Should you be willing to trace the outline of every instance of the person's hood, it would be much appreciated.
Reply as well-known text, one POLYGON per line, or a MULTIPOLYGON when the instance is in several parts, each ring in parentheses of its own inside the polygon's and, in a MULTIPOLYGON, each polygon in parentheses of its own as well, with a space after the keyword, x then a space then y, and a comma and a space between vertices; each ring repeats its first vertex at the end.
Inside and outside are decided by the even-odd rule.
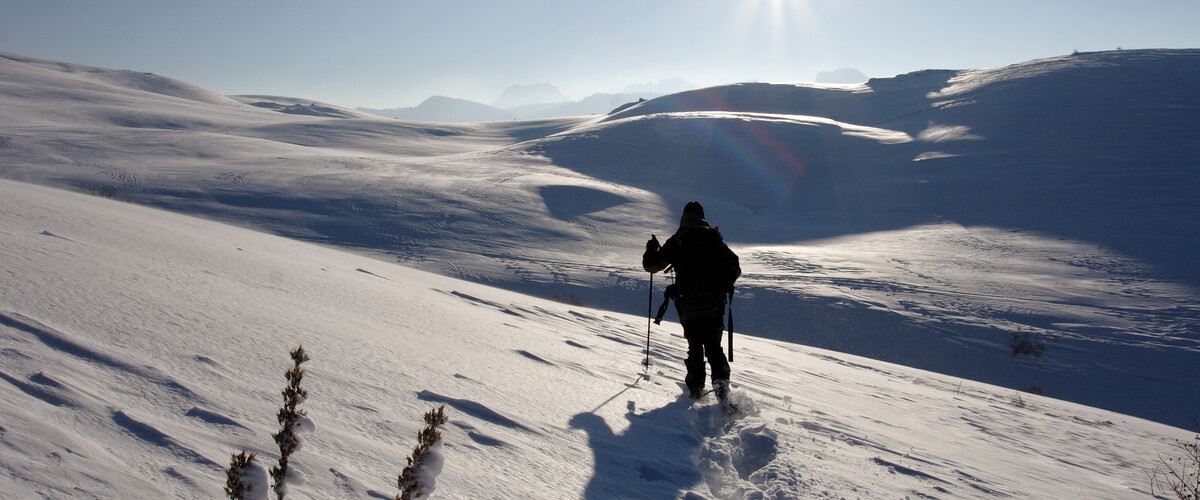
POLYGON ((685 211, 681 218, 680 225, 680 229, 697 226, 709 226, 709 223, 701 216, 691 211, 685 211))

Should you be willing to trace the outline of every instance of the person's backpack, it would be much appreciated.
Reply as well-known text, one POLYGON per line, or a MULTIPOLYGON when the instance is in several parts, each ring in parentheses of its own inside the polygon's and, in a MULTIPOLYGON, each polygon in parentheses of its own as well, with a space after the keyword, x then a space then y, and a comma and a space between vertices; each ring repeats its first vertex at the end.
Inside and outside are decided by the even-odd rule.
POLYGON ((677 237, 679 245, 677 258, 674 265, 677 278, 678 292, 680 296, 726 295, 733 292, 733 285, 741 273, 738 256, 723 242, 721 234, 717 228, 705 225, 688 227, 680 231, 677 237))

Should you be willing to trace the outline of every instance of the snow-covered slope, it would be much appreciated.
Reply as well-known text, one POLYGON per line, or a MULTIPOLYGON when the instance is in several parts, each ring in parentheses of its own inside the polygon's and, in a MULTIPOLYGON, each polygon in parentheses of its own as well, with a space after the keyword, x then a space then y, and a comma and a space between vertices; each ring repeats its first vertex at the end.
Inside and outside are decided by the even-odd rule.
POLYGON ((1129 498, 1147 496, 1146 471, 1189 432, 1146 420, 841 353, 745 336, 738 341, 733 392, 745 411, 730 422, 680 396, 682 340, 677 324, 655 327, 650 371, 641 371, 646 322, 642 317, 561 304, 474 284, 320 246, 82 194, 0 180, 0 448, 0 490, 9 498, 221 498, 229 455, 247 449, 269 465, 278 457, 271 439, 290 349, 302 344, 311 355, 303 385, 310 393, 302 406, 316 425, 290 463, 307 481, 291 487, 289 498, 390 498, 425 411, 444 404, 450 419, 443 432, 445 467, 438 479, 436 498, 953 498, 1129 498))
MULTIPOLYGON (((1175 250, 1196 245, 1200 229, 1195 174, 1200 122, 1200 100, 1190 88, 1200 79, 1200 50, 1184 51, 1140 51, 1082 54, 975 71, 925 71, 846 87, 746 84, 697 90, 645 102, 609 117, 606 134, 584 130, 560 137, 542 149, 560 165, 645 187, 691 179, 703 189, 687 191, 732 201, 753 211, 757 219, 783 213, 791 223, 742 237, 747 240, 775 242, 921 225, 935 216, 963 224, 1013 228, 1097 243, 1161 268, 1170 278, 1200 284, 1200 255, 1175 250), (634 175, 621 176, 606 169, 629 168, 634 175), (631 135, 650 138, 623 148, 631 135)), ((764 227, 739 220, 737 226, 764 227)))
POLYGON ((1200 50, 1099 52, 971 71, 931 70, 849 86, 741 84, 687 92, 630 106, 611 116, 479 124, 430 124, 386 120, 299 99, 213 96, 185 84, 138 73, 95 69, 6 55, 0 58, 0 177, 88 191, 351 249, 391 261, 544 297, 574 297, 591 306, 638 315, 646 310, 646 276, 636 264, 646 237, 672 233, 684 202, 697 198, 741 255, 745 270, 735 305, 739 328, 745 334, 846 352, 1056 397, 1191 429, 1200 409, 1200 312, 1197 304, 1200 183, 1195 173, 1200 152, 1200 98, 1188 91, 1196 80, 1200 50), (1038 356, 1012 356, 1021 345, 1042 346, 1038 356))

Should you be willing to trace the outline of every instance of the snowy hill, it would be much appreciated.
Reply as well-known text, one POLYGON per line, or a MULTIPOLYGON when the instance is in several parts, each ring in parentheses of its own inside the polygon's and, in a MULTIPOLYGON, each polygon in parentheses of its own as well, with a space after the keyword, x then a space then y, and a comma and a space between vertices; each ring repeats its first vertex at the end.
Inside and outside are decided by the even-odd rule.
POLYGON ((0 292, 0 489, 6 497, 220 498, 230 454, 247 449, 269 465, 279 457, 272 440, 288 350, 302 344, 311 356, 303 384, 310 394, 302 406, 316 425, 290 463, 306 480, 291 487, 289 498, 390 498, 425 411, 443 404, 450 419, 443 432, 445 466, 439 478, 435 498, 897 498, 909 496, 948 498, 1126 498, 1148 496, 1147 470, 1189 432, 1133 417, 849 355, 748 336, 738 340, 734 394, 745 411, 726 423, 709 403, 694 405, 680 395, 682 340, 677 326, 667 325, 653 333, 651 370, 641 371, 646 318, 561 304, 445 277, 341 251, 102 198, 0 179, 0 263, 7 274, 0 292))
POLYGON ((363 114, 352 110, 305 99, 291 98, 275 96, 246 95, 244 96, 230 96, 238 101, 253 106, 283 113, 319 117, 342 118, 365 118, 363 114))
POLYGON ((352 250, 380 259, 541 297, 573 297, 590 306, 639 316, 646 310, 648 276, 636 266, 646 237, 672 233, 684 202, 697 198, 741 256, 745 270, 734 305, 741 334, 854 354, 1080 403, 1190 429, 1200 409, 1198 270, 1198 181, 1200 99, 1188 91, 1200 67, 1200 50, 1084 54, 971 71, 930 70, 854 85, 741 84, 691 91, 639 103, 612 115, 495 123, 438 124, 395 121, 356 113, 328 114, 337 106, 279 98, 227 98, 159 77, 0 55, 0 177, 90 192, 352 250), (1033 356, 1013 355, 1022 344, 1037 347, 1033 356))

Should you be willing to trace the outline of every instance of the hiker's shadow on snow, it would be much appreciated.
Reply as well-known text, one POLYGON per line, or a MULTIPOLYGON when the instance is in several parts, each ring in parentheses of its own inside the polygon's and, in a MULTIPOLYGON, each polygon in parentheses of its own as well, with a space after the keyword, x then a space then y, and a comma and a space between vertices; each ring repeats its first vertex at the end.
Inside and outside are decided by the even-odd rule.
POLYGON ((628 412, 625 416, 631 424, 623 434, 616 434, 604 419, 593 413, 580 413, 570 419, 570 427, 587 432, 589 444, 594 454, 595 471, 585 491, 584 499, 636 498, 677 499, 680 492, 692 489, 702 478, 691 458, 703 440, 689 424, 684 413, 692 404, 685 396, 667 405, 645 413, 628 412))

